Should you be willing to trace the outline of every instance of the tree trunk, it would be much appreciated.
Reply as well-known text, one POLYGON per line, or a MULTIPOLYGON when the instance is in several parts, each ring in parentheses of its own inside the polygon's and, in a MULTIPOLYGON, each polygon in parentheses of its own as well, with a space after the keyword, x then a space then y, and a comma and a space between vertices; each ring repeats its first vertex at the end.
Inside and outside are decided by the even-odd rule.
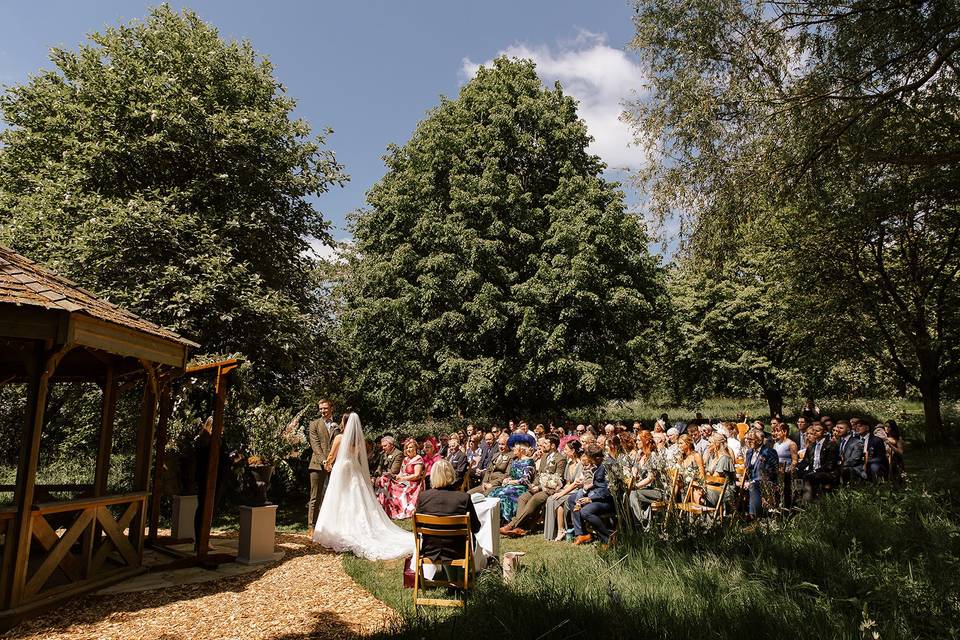
POLYGON ((924 412, 925 426, 927 433, 935 442, 942 443, 946 440, 940 402, 940 381, 936 375, 928 376, 922 374, 918 386, 920 391, 924 412))
POLYGON ((764 390, 764 395, 768 403, 771 418, 777 416, 782 416, 783 406, 783 391, 778 388, 769 388, 764 390))

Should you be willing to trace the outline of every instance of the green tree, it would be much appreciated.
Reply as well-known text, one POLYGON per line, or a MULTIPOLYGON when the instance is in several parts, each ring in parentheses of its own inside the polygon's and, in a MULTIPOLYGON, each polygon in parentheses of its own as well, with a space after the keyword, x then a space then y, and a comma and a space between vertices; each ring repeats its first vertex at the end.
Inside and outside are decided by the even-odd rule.
POLYGON ((322 136, 313 136, 307 123, 291 116, 295 103, 273 76, 271 65, 246 42, 227 42, 192 12, 177 13, 165 5, 153 10, 145 20, 106 29, 75 50, 53 49, 50 57, 55 67, 5 91, 0 104, 8 128, 0 132, 0 240, 139 314, 191 337, 210 353, 240 352, 256 364, 255 383, 266 393, 297 389, 322 349, 329 324, 306 238, 327 238, 327 222, 308 200, 346 179, 322 136))
POLYGON ((768 243, 780 247, 784 275, 797 302, 807 307, 835 355, 851 350, 885 365, 889 375, 913 385, 923 398, 927 428, 941 437, 940 389, 960 372, 958 287, 960 218, 956 212, 960 157, 960 84, 957 77, 960 46, 960 11, 955 0, 886 3, 758 0, 638 0, 634 46, 651 72, 651 90, 630 107, 628 117, 658 158, 640 178, 651 188, 654 209, 662 215, 679 214, 684 220, 692 255, 717 255, 742 224, 768 226, 768 243))
POLYGON ((460 415, 498 415, 513 410, 546 410, 634 392, 641 379, 660 285, 656 260, 648 254, 645 228, 636 217, 625 212, 621 190, 603 178, 604 163, 586 151, 590 140, 584 122, 577 117, 576 103, 557 86, 545 90, 531 62, 500 58, 464 86, 456 100, 444 99, 418 126, 406 145, 388 149, 386 175, 367 194, 370 206, 355 219, 356 254, 346 290, 344 321, 355 369, 353 383, 366 405, 391 418, 460 415))
POLYGON ((666 356, 671 364, 671 375, 678 378, 677 387, 695 395, 699 386, 706 386, 705 392, 729 392, 744 388, 758 390, 767 401, 771 416, 782 415, 784 398, 805 389, 813 367, 814 346, 810 335, 795 324, 804 320, 795 316, 783 286, 766 263, 773 258, 770 252, 758 248, 744 250, 733 259, 727 259, 716 265, 704 259, 681 259, 668 281, 671 310, 677 329, 666 356))

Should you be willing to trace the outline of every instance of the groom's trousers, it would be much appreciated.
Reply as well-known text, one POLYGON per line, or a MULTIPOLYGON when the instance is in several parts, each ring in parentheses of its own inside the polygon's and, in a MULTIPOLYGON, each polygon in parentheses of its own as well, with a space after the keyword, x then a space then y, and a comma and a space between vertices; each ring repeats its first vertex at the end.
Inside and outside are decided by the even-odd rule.
POLYGON ((308 526, 311 531, 314 529, 319 512, 319 508, 322 503, 329 479, 329 473, 325 470, 312 469, 309 471, 310 477, 310 495, 308 503, 308 526))

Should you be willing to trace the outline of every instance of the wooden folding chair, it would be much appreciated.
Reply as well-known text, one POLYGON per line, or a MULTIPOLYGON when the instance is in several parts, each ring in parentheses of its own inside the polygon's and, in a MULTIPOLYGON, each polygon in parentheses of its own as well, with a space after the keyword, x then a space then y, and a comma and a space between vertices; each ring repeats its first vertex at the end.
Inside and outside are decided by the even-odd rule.
POLYGON ((416 513, 413 517, 413 532, 415 537, 414 578, 413 600, 415 609, 423 605, 461 607, 465 606, 467 594, 474 581, 473 540, 469 515, 443 516, 434 516, 416 513), (464 558, 443 563, 435 562, 420 555, 420 550, 423 540, 430 536, 447 538, 454 537, 464 537, 464 558), (426 579, 423 574, 423 567, 428 564, 436 566, 445 565, 463 569, 462 581, 438 580, 426 579), (421 590, 433 587, 450 587, 461 590, 464 599, 441 599, 421 597, 421 590))
POLYGON ((728 483, 728 477, 725 475, 707 475, 701 485, 705 492, 709 489, 719 492, 718 503, 714 506, 710 506, 691 501, 694 485, 697 483, 691 482, 687 487, 683 501, 677 505, 677 509, 696 516, 707 515, 712 515, 715 523, 720 521, 724 514, 725 510, 725 490, 728 483))
POLYGON ((676 468, 670 468, 666 470, 670 480, 669 485, 669 489, 664 500, 657 501, 650 503, 651 521, 654 513, 664 512, 664 521, 663 523, 664 529, 667 525, 672 511, 676 503, 677 484, 679 475, 676 468))

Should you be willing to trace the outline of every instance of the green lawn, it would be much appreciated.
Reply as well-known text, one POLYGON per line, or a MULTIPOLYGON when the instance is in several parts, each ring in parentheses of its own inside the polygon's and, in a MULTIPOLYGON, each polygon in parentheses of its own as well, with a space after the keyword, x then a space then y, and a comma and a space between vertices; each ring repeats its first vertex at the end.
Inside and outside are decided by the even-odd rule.
POLYGON ((908 459, 913 475, 909 488, 894 494, 887 487, 846 491, 832 496, 786 522, 708 533, 664 542, 653 536, 641 536, 608 551, 547 542, 535 534, 521 540, 502 540, 502 551, 526 551, 525 568, 510 585, 491 572, 482 576, 465 611, 432 610, 417 617, 411 609, 411 592, 401 588, 402 562, 370 562, 347 555, 343 560, 347 572, 366 588, 401 613, 402 623, 383 637, 489 639, 492 635, 545 640, 571 638, 862 638, 862 624, 886 638, 960 638, 960 479, 957 450, 915 452, 908 459))

